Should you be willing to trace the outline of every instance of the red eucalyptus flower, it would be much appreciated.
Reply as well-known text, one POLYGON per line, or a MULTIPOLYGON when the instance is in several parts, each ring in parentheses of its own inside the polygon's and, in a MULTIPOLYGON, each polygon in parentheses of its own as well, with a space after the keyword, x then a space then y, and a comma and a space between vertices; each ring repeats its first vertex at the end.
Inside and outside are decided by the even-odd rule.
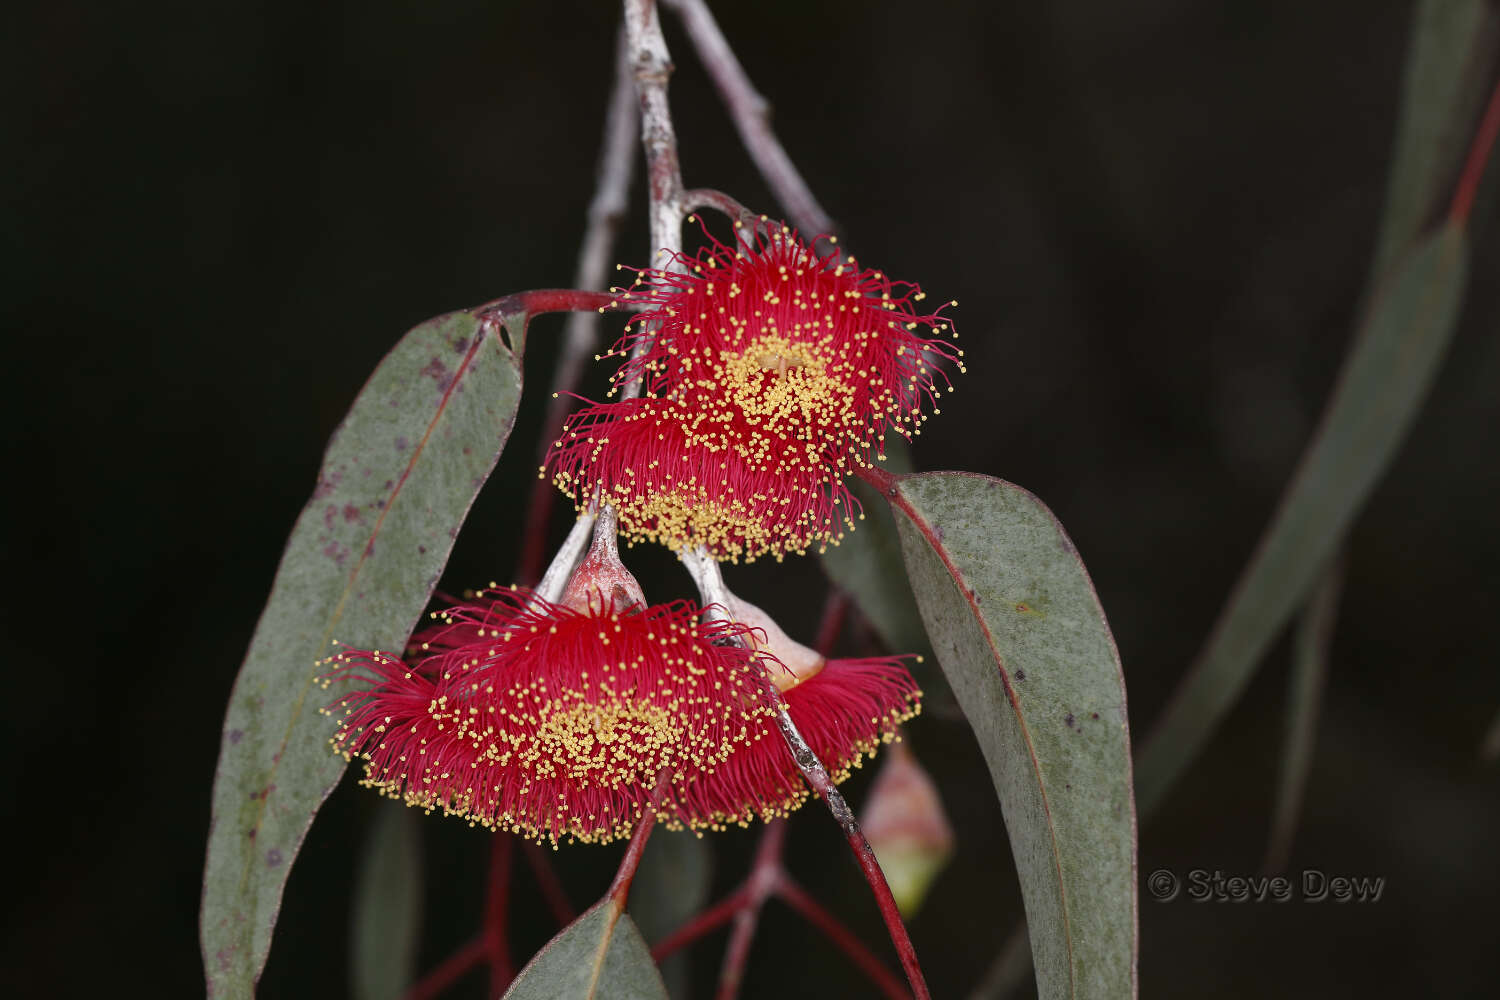
POLYGON ((336 656, 330 679, 356 685, 327 709, 342 716, 331 743, 346 757, 366 760, 364 784, 419 807, 465 817, 472 823, 541 838, 602 842, 626 835, 648 807, 667 825, 714 829, 782 814, 800 805, 808 793, 772 722, 761 671, 769 669, 801 731, 839 779, 917 710, 917 687, 897 660, 828 665, 804 681, 735 640, 751 634, 751 626, 699 622, 699 610, 687 601, 624 610, 592 600, 581 610, 540 600, 524 590, 490 591, 438 614, 444 626, 424 640, 434 653, 411 665, 379 651, 347 651, 336 656))
POLYGON ((953 389, 941 365, 948 361, 963 371, 962 350, 922 332, 957 334, 940 311, 920 315, 914 307, 926 297, 918 285, 892 281, 880 271, 859 268, 853 257, 820 256, 786 225, 762 220, 765 228, 733 249, 713 239, 694 257, 675 255, 676 269, 647 269, 618 297, 619 304, 652 307, 635 315, 613 353, 623 357, 639 346, 643 352, 623 365, 614 380, 623 385, 643 377, 647 396, 699 397, 739 409, 747 421, 817 446, 836 475, 847 472, 847 459, 865 465, 882 452, 885 431, 913 434, 925 418, 924 405, 936 412, 940 388, 953 389))
POLYGON ((949 331, 946 319, 913 311, 924 295, 916 285, 894 284, 878 271, 856 269, 853 259, 818 258, 789 228, 775 226, 736 251, 713 240, 696 258, 675 257, 684 272, 647 270, 616 301, 652 307, 633 318, 611 355, 640 354, 621 366, 615 381, 643 380, 647 398, 588 407, 569 420, 542 468, 581 510, 597 497, 616 506, 625 535, 678 548, 703 545, 717 558, 750 561, 768 552, 776 558, 837 542, 860 510, 842 481, 857 467, 883 456, 885 431, 914 434, 947 378, 939 362, 960 362, 962 353, 945 341, 920 336, 919 330, 949 331))
POLYGON ((817 448, 753 424, 736 407, 709 407, 673 398, 632 400, 588 407, 570 419, 548 457, 554 481, 582 509, 598 495, 618 510, 621 531, 633 541, 657 541, 676 550, 701 544, 718 559, 751 561, 768 551, 778 559, 786 552, 801 553, 837 540, 861 509, 839 476, 831 480, 817 448))

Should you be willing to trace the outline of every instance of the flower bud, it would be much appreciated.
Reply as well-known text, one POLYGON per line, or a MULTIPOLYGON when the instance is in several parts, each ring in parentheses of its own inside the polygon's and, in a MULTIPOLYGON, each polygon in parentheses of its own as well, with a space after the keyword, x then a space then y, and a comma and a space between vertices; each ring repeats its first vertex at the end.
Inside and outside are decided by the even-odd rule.
POLYGON ((771 669, 772 680, 783 693, 810 679, 823 669, 827 660, 814 650, 790 638, 768 614, 758 607, 731 594, 729 611, 734 621, 754 628, 750 636, 755 651, 768 653, 786 667, 786 671, 771 669))
POLYGON ((893 745, 872 785, 861 822, 865 834, 885 874, 900 912, 908 918, 920 908, 934 879, 945 866, 953 850, 954 836, 933 781, 904 743, 893 745))
POLYGON ((620 613, 632 607, 645 608, 646 600, 641 586, 619 558, 616 533, 612 530, 595 531, 592 546, 572 576, 559 603, 583 614, 620 613))

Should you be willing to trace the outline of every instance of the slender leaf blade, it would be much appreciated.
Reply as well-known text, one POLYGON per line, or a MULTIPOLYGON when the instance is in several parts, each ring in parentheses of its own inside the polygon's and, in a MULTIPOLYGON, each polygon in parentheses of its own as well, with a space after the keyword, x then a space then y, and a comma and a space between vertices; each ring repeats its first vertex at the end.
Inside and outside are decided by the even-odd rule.
POLYGON ((422 887, 420 815, 415 810, 390 802, 381 802, 375 820, 370 827, 355 885, 351 934, 353 993, 357 1000, 397 1000, 414 980, 420 940, 422 887))
POLYGON ((613 899, 607 898, 592 907, 550 941, 521 972, 504 995, 504 1000, 668 1000, 664 985, 639 930, 613 899))
POLYGON ((1447 190, 1470 142, 1473 121, 1486 94, 1492 68, 1490 61, 1500 23, 1500 15, 1487 0, 1418 0, 1413 9, 1411 34, 1405 66, 1402 100, 1380 234, 1372 268, 1372 284, 1380 279, 1431 222, 1446 198, 1447 190))
POLYGON ((996 479, 964 473, 930 473, 896 480, 890 489, 905 561, 932 646, 978 740, 1003 808, 1022 888, 1041 998, 1134 996, 1136 977, 1136 843, 1125 691, 1118 654, 1091 582, 1074 547, 1051 512, 1026 490, 996 479))
POLYGON ((401 649, 430 595, 472 501, 493 468, 513 424, 522 384, 519 363, 494 330, 471 313, 453 313, 412 329, 381 362, 329 444, 314 493, 296 523, 227 709, 214 791, 199 929, 210 995, 249 997, 265 963, 288 872, 315 814, 346 768, 328 747, 332 724, 318 712, 328 698, 316 680, 335 639, 357 647, 401 649))
POLYGON ((1467 276, 1467 250, 1463 227, 1448 223, 1427 237, 1396 269, 1386 289, 1373 302, 1313 440, 1255 554, 1243 572, 1204 649, 1143 746, 1138 765, 1137 803, 1142 815, 1149 815, 1239 696, 1274 637, 1304 601, 1396 452, 1423 402, 1455 329, 1467 276))
POLYGON ((1294 645, 1293 664, 1289 683, 1287 713, 1275 807, 1263 871, 1280 872, 1285 864, 1295 832, 1310 771, 1323 692, 1326 685, 1329 653, 1344 576, 1343 560, 1337 559, 1323 574, 1299 618, 1294 645))

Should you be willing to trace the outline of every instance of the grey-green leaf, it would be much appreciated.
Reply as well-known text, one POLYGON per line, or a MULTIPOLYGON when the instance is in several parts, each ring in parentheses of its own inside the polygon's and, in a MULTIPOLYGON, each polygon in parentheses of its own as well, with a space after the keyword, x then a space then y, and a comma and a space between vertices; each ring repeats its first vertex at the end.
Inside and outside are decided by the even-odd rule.
POLYGON ((613 899, 605 898, 560 932, 528 963, 504 995, 504 1000, 667 1000, 667 993, 643 938, 630 917, 622 912, 613 899))
POLYGON ((357 1000, 397 1000, 414 979, 420 941, 422 888, 420 812, 392 802, 381 801, 375 820, 368 831, 353 895, 351 954, 353 994, 357 1000))
POLYGON ((1041 998, 1131 997, 1136 989, 1136 849, 1129 738, 1123 677, 1115 645, 1085 567, 1059 523, 1042 503, 1020 487, 992 478, 962 473, 928 473, 891 481, 890 494, 908 572, 932 646, 979 742, 1002 805, 1023 893, 1041 998))
POLYGON ((1284 868, 1295 832, 1311 765, 1323 691, 1326 683, 1329 653, 1344 576, 1343 560, 1336 557, 1334 564, 1323 573, 1299 618, 1294 644, 1292 669, 1288 689, 1286 723, 1272 824, 1263 871, 1278 872, 1284 868))
POLYGON ((1396 267, 1387 287, 1374 299, 1315 436, 1272 521, 1197 660, 1142 748, 1138 769, 1137 802, 1143 816, 1150 814, 1238 697, 1271 641, 1303 602, 1390 461, 1421 406, 1455 328, 1467 275, 1467 249, 1463 228, 1450 222, 1426 238, 1396 267))
POLYGON ((209 993, 216 997, 250 997, 267 957, 285 881, 313 817, 346 768, 328 746, 333 724, 318 712, 331 697, 317 682, 335 639, 356 647, 401 650, 431 593, 470 505, 496 463, 513 423, 521 389, 520 361, 503 344, 497 327, 470 313, 454 313, 427 322, 408 332, 376 369, 329 444, 312 497, 297 520, 227 709, 214 788, 200 927, 209 993))
POLYGON ((1378 246, 1372 264, 1372 285, 1383 277, 1400 256, 1432 222, 1470 142, 1475 118, 1489 87, 1496 35, 1500 28, 1500 12, 1487 0, 1420 0, 1414 5, 1400 112, 1378 246))

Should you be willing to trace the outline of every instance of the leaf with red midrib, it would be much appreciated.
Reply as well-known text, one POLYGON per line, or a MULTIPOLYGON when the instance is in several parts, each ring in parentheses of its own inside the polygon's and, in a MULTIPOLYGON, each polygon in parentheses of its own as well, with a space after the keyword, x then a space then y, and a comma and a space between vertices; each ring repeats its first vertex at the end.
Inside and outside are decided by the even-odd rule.
POLYGON ((553 938, 531 960, 504 994, 503 1000, 668 1000, 665 987, 638 929, 616 899, 608 895, 553 938))
POLYGON ((1005 817, 1030 929, 1041 998, 1133 997, 1136 989, 1136 826, 1124 681, 1112 636, 1079 555, 1052 513, 1027 491, 1000 480, 975 474, 944 472, 898 477, 872 473, 895 512, 905 566, 933 649, 986 759, 1005 817))
MULTIPOLYGON (((330 441, 312 497, 296 522, 227 709, 215 784, 203 890, 200 934, 210 996, 250 997, 264 966, 287 877, 313 817, 344 771, 345 763, 328 745, 334 724, 317 711, 334 697, 316 682, 336 641, 360 648, 401 649, 427 602, 473 500, 495 466, 513 425, 521 387, 520 363, 501 339, 499 324, 471 311, 431 319, 408 332, 379 365, 330 441)), ((520 330, 525 317, 505 318, 511 329, 520 330)))

